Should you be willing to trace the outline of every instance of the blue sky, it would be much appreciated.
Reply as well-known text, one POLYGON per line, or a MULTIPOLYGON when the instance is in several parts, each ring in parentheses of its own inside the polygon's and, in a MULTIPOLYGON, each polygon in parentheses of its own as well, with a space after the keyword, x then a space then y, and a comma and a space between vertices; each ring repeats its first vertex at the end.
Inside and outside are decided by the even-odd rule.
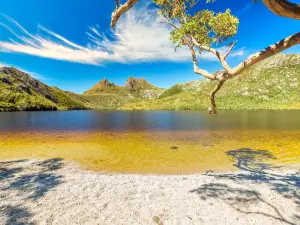
MULTIPOLYGON (((191 58, 184 48, 174 53, 174 47, 168 39, 170 27, 157 21, 155 14, 155 9, 144 0, 124 16, 113 31, 109 28, 111 12, 115 9, 114 0, 53 0, 49 1, 33 0, 12 0, 1 2, 0 14, 0 64, 13 66, 28 72, 45 83, 62 89, 80 93, 88 89, 101 79, 107 78, 119 85, 124 85, 128 76, 143 77, 155 85, 167 88, 177 83, 181 83, 201 78, 193 72, 191 58)), ((235 40, 239 41, 232 55, 228 60, 232 66, 237 64, 253 53, 283 38, 299 31, 300 25, 299 21, 280 17, 272 14, 262 3, 254 4, 252 0, 219 0, 213 4, 200 4, 199 8, 206 8, 221 12, 230 7, 233 14, 239 17, 240 21, 239 29, 235 40)), ((221 68, 218 62, 210 54, 205 54, 199 57, 199 66, 212 72, 221 68)), ((288 50, 289 53, 300 53, 300 48, 297 46, 288 50)))

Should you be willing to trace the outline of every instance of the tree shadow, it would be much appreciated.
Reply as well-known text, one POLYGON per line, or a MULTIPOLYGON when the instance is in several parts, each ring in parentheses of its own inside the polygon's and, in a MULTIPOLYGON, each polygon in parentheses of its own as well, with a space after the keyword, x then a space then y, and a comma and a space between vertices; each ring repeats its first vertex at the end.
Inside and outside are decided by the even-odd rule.
POLYGON ((16 174, 20 173, 23 169, 21 167, 7 168, 7 166, 14 164, 20 163, 28 161, 27 159, 24 159, 20 160, 16 160, 10 161, 0 162, 0 182, 5 180, 8 179, 13 178, 16 174))
MULTIPOLYGON (((298 208, 300 209, 300 172, 287 173, 283 174, 284 173, 273 171, 282 167, 276 166, 265 162, 276 159, 270 151, 266 150, 255 150, 248 148, 228 151, 226 154, 234 161, 234 166, 243 172, 221 174, 207 173, 206 176, 212 176, 220 180, 231 180, 235 182, 251 181, 260 184, 265 184, 269 186, 271 190, 275 191, 285 198, 293 200, 298 208)), ((261 198, 260 194, 248 190, 234 189, 228 186, 220 186, 220 184, 212 184, 202 186, 196 190, 192 190, 192 192, 197 192, 202 197, 208 198, 215 195, 215 198, 220 198, 227 201, 232 200, 228 197, 234 191, 239 194, 234 197, 235 201, 262 202, 272 207, 276 215, 276 217, 272 216, 273 218, 289 224, 296 224, 294 223, 283 218, 283 217, 276 208, 261 198)), ((300 221, 300 213, 293 216, 295 221, 300 221)), ((272 215, 255 212, 245 212, 243 213, 255 213, 270 216, 272 215)))
MULTIPOLYGON (((297 204, 299 204, 300 198, 300 171, 296 172, 292 174, 283 175, 279 173, 275 173, 271 170, 282 168, 280 166, 276 166, 269 164, 263 162, 263 161, 272 159, 276 159, 270 151, 264 150, 254 150, 247 148, 246 149, 232 150, 227 152, 229 157, 238 162, 233 165, 243 171, 249 172, 250 173, 236 174, 237 178, 243 180, 251 180, 256 182, 265 183, 269 184, 273 190, 281 194, 286 198, 294 198, 297 204)), ((219 177, 223 178, 230 178, 231 175, 224 174, 219 177)))
POLYGON ((253 214, 260 215, 274 219, 284 223, 293 225, 296 223, 287 220, 280 212, 275 206, 269 203, 262 198, 259 192, 251 190, 240 188, 235 188, 231 187, 226 184, 218 183, 210 183, 203 185, 197 189, 191 190, 192 193, 197 193, 202 200, 207 200, 211 198, 221 200, 228 205, 234 209, 241 213, 248 214, 253 214), (255 210, 250 208, 254 205, 260 205, 260 209, 262 205, 268 206, 268 211, 262 211, 261 209, 255 210))
POLYGON ((28 211, 27 209, 18 206, 18 207, 9 206, 8 204, 8 206, 4 206, 0 207, 0 215, 4 217, 5 219, 5 225, 33 225, 33 223, 29 222, 31 215, 28 211))
POLYGON ((45 160, 34 164, 33 166, 37 166, 39 168, 38 171, 30 174, 26 174, 17 177, 14 181, 10 183, 8 188, 16 189, 21 191, 25 194, 30 192, 29 198, 35 200, 43 196, 50 190, 57 186, 61 183, 62 176, 51 173, 59 169, 63 166, 63 160, 59 158, 55 158, 53 159, 45 160))
MULTIPOLYGON (((3 191, 3 196, 9 196, 12 190, 18 190, 18 196, 22 196, 25 202, 29 200, 33 200, 34 201, 44 196, 48 192, 56 187, 63 182, 63 176, 59 175, 54 172, 62 168, 64 164, 63 159, 55 158, 36 162, 32 162, 29 160, 21 160, 12 161, 0 162, 0 188, 2 185, 1 191, 3 191)), ((26 209, 25 205, 20 205, 16 206, 12 205, 3 205, 0 207, 0 211, 6 221, 6 224, 33 224, 28 222, 31 216, 30 212, 26 209)))
POLYGON ((10 169, 4 168, 0 168, 0 183, 3 180, 9 179, 15 176, 15 174, 16 174, 22 171, 22 168, 14 168, 10 169))

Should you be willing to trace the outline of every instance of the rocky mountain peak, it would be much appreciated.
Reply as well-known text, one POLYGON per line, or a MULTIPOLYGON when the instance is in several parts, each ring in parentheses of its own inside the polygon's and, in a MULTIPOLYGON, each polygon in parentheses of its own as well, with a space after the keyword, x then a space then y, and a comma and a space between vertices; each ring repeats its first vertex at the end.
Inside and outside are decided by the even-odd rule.
POLYGON ((142 78, 135 78, 131 76, 127 79, 125 87, 127 89, 146 89, 153 88, 153 87, 146 79, 142 78))
POLYGON ((110 82, 105 78, 99 82, 99 88, 104 87, 102 88, 107 87, 115 87, 116 85, 112 82, 110 82))

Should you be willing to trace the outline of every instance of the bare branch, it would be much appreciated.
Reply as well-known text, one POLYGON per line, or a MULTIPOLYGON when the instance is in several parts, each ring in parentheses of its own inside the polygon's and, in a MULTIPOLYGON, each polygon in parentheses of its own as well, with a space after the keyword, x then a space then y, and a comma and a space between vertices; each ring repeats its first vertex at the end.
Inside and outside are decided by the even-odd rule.
POLYGON ((210 52, 216 56, 218 58, 226 72, 230 74, 232 69, 231 68, 225 59, 224 56, 219 53, 216 49, 206 46, 200 44, 195 38, 191 37, 193 44, 199 48, 200 49, 205 51, 210 52))
POLYGON ((203 76, 211 80, 218 80, 219 82, 218 84, 210 94, 210 98, 212 107, 209 112, 211 114, 215 114, 217 113, 216 109, 215 96, 217 92, 221 89, 226 80, 230 79, 239 74, 245 69, 259 62, 276 54, 300 43, 300 32, 297 33, 286 38, 251 56, 243 62, 236 67, 231 69, 224 58, 231 52, 234 45, 232 45, 228 52, 225 56, 222 56, 216 49, 201 45, 191 36, 192 45, 189 45, 191 53, 193 58, 194 68, 194 72, 203 76), (196 55, 194 48, 194 45, 200 49, 213 53, 220 61, 225 70, 223 73, 218 76, 211 74, 205 70, 198 69, 198 65, 196 55))
POLYGON ((164 20, 160 22, 163 23, 165 23, 171 25, 173 28, 178 29, 179 29, 176 25, 165 18, 164 17, 160 17, 164 20))
POLYGON ((299 21, 300 17, 300 4, 296 4, 291 2, 287 0, 263 0, 263 2, 273 13, 278 15, 281 16, 289 18, 298 19, 299 21))
POLYGON ((207 78, 211 80, 216 80, 216 77, 212 74, 205 70, 199 68, 198 65, 197 57, 194 49, 194 46, 190 44, 189 46, 193 60, 194 72, 207 78))
POLYGON ((229 54, 230 54, 233 49, 235 45, 238 41, 234 41, 227 52, 224 56, 224 59, 226 59, 229 54))
MULTIPOLYGON (((129 10, 131 8, 137 3, 140 1, 138 0, 127 0, 127 2, 125 4, 121 5, 119 5, 119 8, 117 3, 117 7, 116 9, 113 13, 111 19, 111 26, 113 29, 115 25, 121 16, 123 14, 129 10)), ((119 4, 119 1, 117 1, 118 2, 119 4)))
POLYGON ((121 0, 115 0, 116 8, 119 8, 121 6, 120 1, 121 0))
POLYGON ((286 38, 272 45, 257 53, 252 55, 249 57, 244 61, 230 71, 229 75, 232 77, 236 76, 242 72, 245 69, 257 63, 274 55, 300 43, 300 32, 297 33, 286 38))

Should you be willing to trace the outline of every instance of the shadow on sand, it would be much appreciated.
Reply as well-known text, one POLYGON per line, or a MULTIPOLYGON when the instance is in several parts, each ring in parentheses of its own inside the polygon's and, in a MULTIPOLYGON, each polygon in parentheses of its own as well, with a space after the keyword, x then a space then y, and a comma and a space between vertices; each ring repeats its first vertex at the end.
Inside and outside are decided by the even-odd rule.
POLYGON ((278 193, 288 199, 292 199, 300 212, 300 176, 299 172, 282 176, 282 173, 271 171, 280 167, 265 163, 264 162, 275 158, 272 153, 266 150, 255 150, 247 148, 228 151, 227 154, 234 162, 234 166, 243 171, 238 173, 221 174, 207 173, 206 176, 212 176, 218 179, 221 182, 216 182, 203 185, 196 189, 190 191, 193 193, 197 193, 203 200, 214 199, 219 199, 241 213, 262 215, 279 221, 288 224, 299 224, 300 220, 300 214, 294 215, 294 218, 288 219, 282 214, 278 208, 265 200, 260 192, 241 188, 231 187, 227 184, 222 183, 221 181, 233 181, 237 183, 241 183, 244 181, 249 181, 268 186, 272 190, 278 193), (251 207, 256 205, 265 206, 270 210, 264 211, 260 208, 251 210, 251 207))
MULTIPOLYGON (((32 200, 34 201, 43 196, 52 189, 62 183, 62 176, 54 173, 58 169, 62 168, 63 164, 63 160, 59 158, 55 158, 42 161, 34 162, 27 160, 20 160, 0 162, 0 190, 3 194, 3 201, 6 196, 6 191, 10 191, 12 190, 17 191, 19 196, 22 196, 23 200, 32 200)), ((34 224, 29 222, 30 217, 32 216, 25 206, 19 205, 2 205, 0 208, 0 219, 1 217, 5 218, 5 224, 34 224)))

